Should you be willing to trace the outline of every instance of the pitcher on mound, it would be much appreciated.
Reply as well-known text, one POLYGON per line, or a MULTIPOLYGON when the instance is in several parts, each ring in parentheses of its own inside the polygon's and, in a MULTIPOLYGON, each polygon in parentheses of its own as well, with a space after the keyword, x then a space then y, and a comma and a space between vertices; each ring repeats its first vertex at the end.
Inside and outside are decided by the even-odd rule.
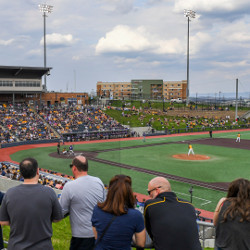
POLYGON ((188 156, 189 156, 191 152, 194 156, 194 153, 192 145, 189 143, 188 142, 188 147, 189 151, 188 152, 188 156))

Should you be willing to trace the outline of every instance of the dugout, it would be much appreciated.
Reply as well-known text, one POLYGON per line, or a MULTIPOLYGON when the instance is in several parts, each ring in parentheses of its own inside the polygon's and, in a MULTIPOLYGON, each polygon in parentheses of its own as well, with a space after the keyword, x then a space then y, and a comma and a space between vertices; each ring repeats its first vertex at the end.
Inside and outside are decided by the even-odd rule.
MULTIPOLYGON (((27 102, 27 98, 37 97, 41 105, 41 94, 47 91, 42 83, 42 77, 45 75, 50 75, 50 70, 53 68, 47 67, 36 67, 14 66, 0 66, 0 104, 12 104, 14 108, 18 102, 20 104, 27 102)), ((39 105, 39 103, 34 103, 34 105, 39 105)))

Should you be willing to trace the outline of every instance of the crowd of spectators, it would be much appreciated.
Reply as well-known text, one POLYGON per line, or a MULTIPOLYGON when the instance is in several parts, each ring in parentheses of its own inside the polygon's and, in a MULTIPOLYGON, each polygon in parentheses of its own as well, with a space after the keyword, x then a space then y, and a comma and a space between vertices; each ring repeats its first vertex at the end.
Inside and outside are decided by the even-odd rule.
MULTIPOLYGON (((70 176, 53 171, 45 169, 40 169, 39 180, 37 181, 41 184, 45 186, 49 186, 56 189, 62 190, 65 184, 69 181, 75 179, 71 176, 70 176)), ((4 162, 0 162, 0 174, 1 178, 7 178, 12 180, 23 181, 25 181, 20 173, 19 168, 14 164, 4 162)))
MULTIPOLYGON (((41 110, 37 109, 33 110, 28 106, 24 104, 17 106, 14 110, 12 106, 0 106, 0 144, 24 141, 29 141, 41 139, 49 139, 62 138, 68 141, 74 141, 98 139, 106 139, 138 136, 113 118, 107 115, 101 108, 93 106, 57 106, 45 107, 41 110)), ((188 129, 198 128, 203 129, 210 128, 225 127, 231 125, 237 125, 237 122, 231 120, 228 116, 224 118, 210 118, 203 116, 178 115, 171 117, 164 115, 161 110, 143 109, 138 109, 134 108, 130 110, 118 108, 122 111, 121 115, 124 117, 137 117, 139 124, 145 125, 151 128, 156 127, 174 132, 177 129, 188 129)), ((114 107, 108 107, 106 109, 113 109, 114 107)))
POLYGON ((44 118, 45 121, 56 130, 60 134, 76 132, 86 132, 97 131, 101 132, 105 131, 120 130, 124 129, 122 125, 118 122, 104 113, 100 108, 96 108, 91 106, 84 106, 80 107, 74 106, 66 106, 64 107, 59 107, 45 108, 39 112, 39 115, 44 118))
POLYGON ((1 137, 1 144, 14 142, 21 141, 35 140, 42 139, 51 139, 56 137, 50 127, 46 125, 41 117, 37 116, 36 112, 25 105, 21 105, 14 109, 11 107, 2 107, 0 110, 0 123, 1 131, 0 129, 1 137))
MULTIPOLYGON (((170 129, 177 129, 182 128, 191 129, 199 127, 200 129, 223 127, 232 125, 233 126, 238 124, 230 116, 222 117, 208 117, 205 115, 195 115, 195 116, 183 114, 183 115, 176 114, 175 116, 168 116, 163 112, 159 110, 136 108, 135 107, 131 109, 127 108, 124 109, 113 107, 108 106, 107 109, 113 109, 120 110, 122 116, 127 118, 134 117, 138 119, 139 124, 144 124, 147 126, 157 125, 159 127, 170 129)), ((244 119, 243 122, 248 123, 244 119)))
POLYGON ((8 163, 0 163, 0 174, 2 177, 9 178, 9 179, 23 181, 23 179, 21 175, 20 174, 19 168, 15 166, 8 163))
POLYGON ((69 141, 76 140, 105 139, 121 137, 127 137, 129 133, 128 129, 126 129, 118 122, 104 113, 101 109, 91 106, 68 106, 46 107, 41 110, 33 110, 28 106, 24 104, 17 106, 14 110, 12 106, 2 106, 0 109, 0 144, 24 141, 43 139, 50 139, 57 138, 59 136, 63 137, 69 141))

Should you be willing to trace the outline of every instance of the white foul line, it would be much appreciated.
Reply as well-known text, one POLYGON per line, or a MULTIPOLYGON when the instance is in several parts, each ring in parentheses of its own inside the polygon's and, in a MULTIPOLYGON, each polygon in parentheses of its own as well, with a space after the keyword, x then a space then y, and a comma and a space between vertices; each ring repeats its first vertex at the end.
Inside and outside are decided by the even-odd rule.
MULTIPOLYGON (((199 199, 204 201, 206 202, 201 203, 201 206, 203 206, 212 202, 212 201, 201 198, 200 197, 192 196, 194 198, 199 199)), ((187 196, 189 196, 189 195, 184 193, 178 192, 174 192, 176 193, 187 196)))

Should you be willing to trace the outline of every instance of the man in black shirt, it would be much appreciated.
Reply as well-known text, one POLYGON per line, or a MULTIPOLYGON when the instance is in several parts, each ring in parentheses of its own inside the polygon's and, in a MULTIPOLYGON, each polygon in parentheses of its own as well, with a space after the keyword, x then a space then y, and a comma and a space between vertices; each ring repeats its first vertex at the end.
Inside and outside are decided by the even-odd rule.
POLYGON ((193 206, 188 202, 177 198, 176 194, 171 191, 171 187, 169 181, 162 177, 156 177, 150 181, 148 185, 148 193, 152 199, 146 201, 144 211, 146 229, 148 233, 153 241, 156 250, 180 250, 184 249, 195 250, 201 250, 201 246, 199 241, 195 210, 193 206))

